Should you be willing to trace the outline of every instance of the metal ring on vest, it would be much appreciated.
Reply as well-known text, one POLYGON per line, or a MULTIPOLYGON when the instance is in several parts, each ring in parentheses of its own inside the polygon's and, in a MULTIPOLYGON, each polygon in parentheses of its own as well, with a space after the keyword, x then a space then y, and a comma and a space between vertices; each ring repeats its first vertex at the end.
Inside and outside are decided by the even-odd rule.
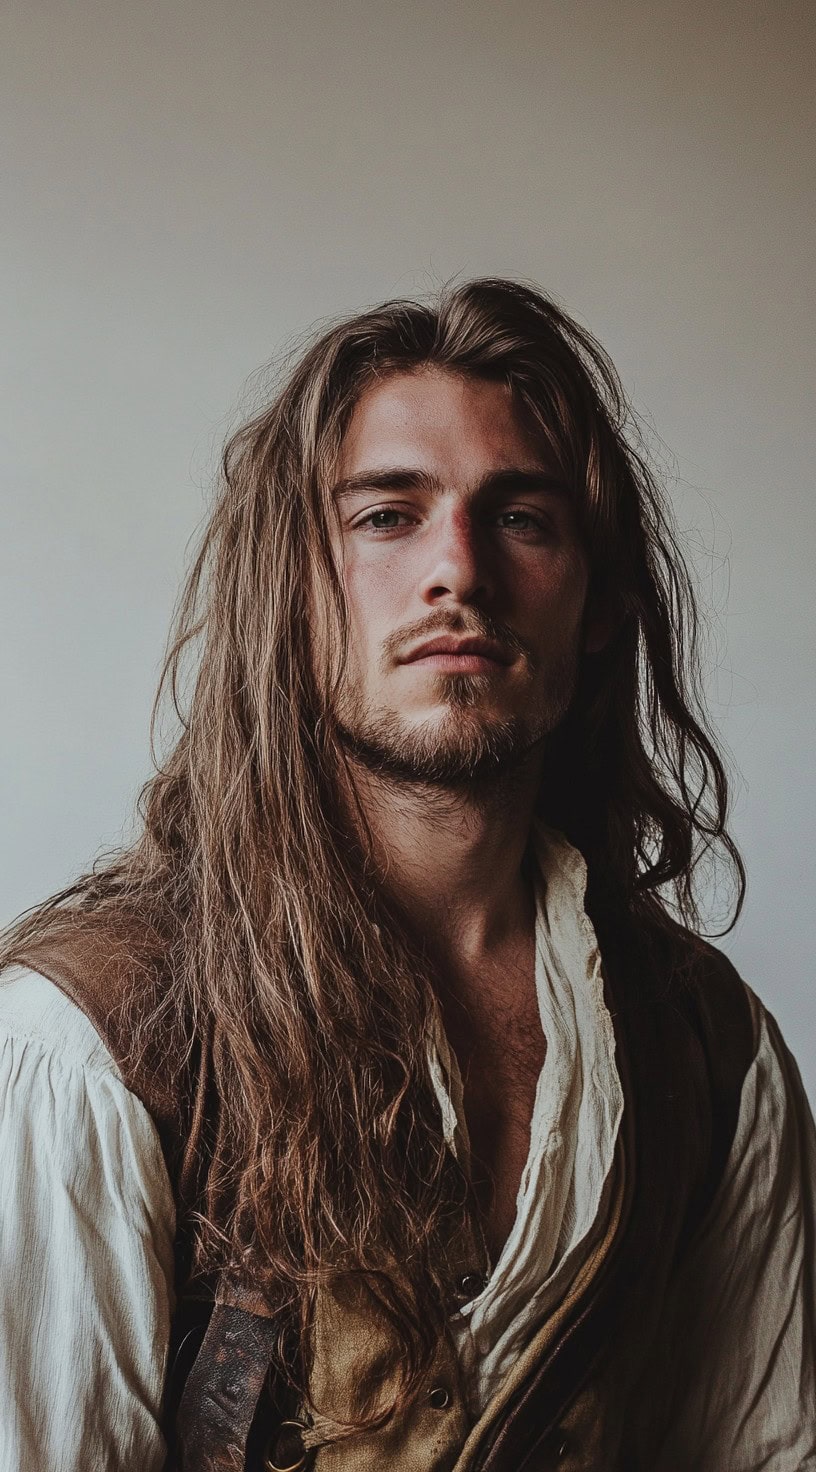
POLYGON ((301 1434, 306 1428, 303 1422, 296 1420, 283 1421, 277 1429, 264 1459, 265 1472, 301 1472, 307 1465, 308 1453, 303 1446, 301 1434))

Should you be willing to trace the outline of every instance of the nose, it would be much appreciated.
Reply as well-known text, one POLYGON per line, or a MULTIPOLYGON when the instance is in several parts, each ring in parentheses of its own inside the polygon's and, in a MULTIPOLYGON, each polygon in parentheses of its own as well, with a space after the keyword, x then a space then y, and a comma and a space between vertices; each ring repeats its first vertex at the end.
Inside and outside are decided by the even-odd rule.
POLYGON ((422 601, 433 606, 448 600, 463 603, 486 602, 492 596, 492 576, 487 564, 488 550, 480 530, 468 509, 460 504, 441 509, 429 531, 419 591, 422 601))

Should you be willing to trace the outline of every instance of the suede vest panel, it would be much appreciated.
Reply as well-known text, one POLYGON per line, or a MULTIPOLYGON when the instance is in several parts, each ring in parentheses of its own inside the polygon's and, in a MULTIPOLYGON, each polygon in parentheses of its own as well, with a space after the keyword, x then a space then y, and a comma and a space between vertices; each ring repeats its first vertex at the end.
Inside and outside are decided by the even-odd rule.
MULTIPOLYGON (((612 1197, 604 1230, 562 1303, 538 1331, 475 1426, 467 1414, 453 1342, 444 1335, 426 1384, 409 1410, 377 1430, 345 1437, 337 1429, 367 1388, 387 1397, 395 1358, 388 1328, 351 1284, 317 1304, 310 1392, 313 1414, 296 1417, 305 1425, 279 1428, 291 1412, 279 1402, 267 1374, 276 1327, 248 1286, 221 1282, 202 1304, 185 1296, 185 1223, 206 1183, 206 1144, 223 1127, 212 1082, 218 1038, 204 1038, 189 1060, 175 1054, 170 1039, 150 1037, 135 1062, 122 1002, 138 986, 155 999, 164 961, 160 946, 135 932, 110 936, 86 919, 22 950, 15 960, 48 976, 84 1009, 156 1122, 179 1209, 177 1302, 168 1397, 168 1429, 174 1467, 190 1472, 289 1467, 328 1472, 559 1472, 646 1472, 663 1428, 658 1411, 639 1392, 658 1336, 665 1293, 717 1189, 733 1138, 743 1080, 756 1049, 747 991, 725 956, 679 928, 644 927, 598 908, 590 912, 598 936, 625 1102, 612 1197)), ((465 1222, 448 1258, 452 1282, 482 1266, 476 1235, 465 1222)))

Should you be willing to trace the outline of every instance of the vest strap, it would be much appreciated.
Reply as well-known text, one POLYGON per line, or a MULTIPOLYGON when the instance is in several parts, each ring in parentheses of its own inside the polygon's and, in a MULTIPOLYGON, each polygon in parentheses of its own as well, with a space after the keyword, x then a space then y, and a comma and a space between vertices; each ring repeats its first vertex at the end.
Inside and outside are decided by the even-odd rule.
POLYGON ((276 1319, 250 1313, 232 1304, 217 1301, 199 1351, 186 1383, 179 1407, 177 1420, 178 1444, 184 1450, 179 1472, 237 1472, 245 1467, 249 1434, 267 1378, 278 1330, 276 1319))

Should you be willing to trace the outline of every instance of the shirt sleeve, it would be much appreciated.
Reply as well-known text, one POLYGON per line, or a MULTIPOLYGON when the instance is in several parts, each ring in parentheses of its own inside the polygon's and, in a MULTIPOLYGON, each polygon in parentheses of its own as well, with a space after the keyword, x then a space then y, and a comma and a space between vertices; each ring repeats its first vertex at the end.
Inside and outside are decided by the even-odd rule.
POLYGON ((677 1284, 665 1332, 675 1346, 671 1429, 655 1465, 655 1472, 692 1468, 699 1472, 812 1472, 816 1467, 816 1147, 816 1130, 795 1060, 785 1044, 775 1019, 751 994, 759 1022, 758 1051, 743 1084, 737 1128, 724 1179, 677 1284))
POLYGON ((160 1472, 166 1455, 160 1417, 172 1308, 174 1208, 155 1126, 141 1103, 127 1090, 109 1054, 79 1009, 36 973, 22 973, 13 984, 24 1005, 16 1009, 5 988, 0 1014, 0 1472, 160 1472), (32 1001, 46 999, 32 1024, 32 1001))

